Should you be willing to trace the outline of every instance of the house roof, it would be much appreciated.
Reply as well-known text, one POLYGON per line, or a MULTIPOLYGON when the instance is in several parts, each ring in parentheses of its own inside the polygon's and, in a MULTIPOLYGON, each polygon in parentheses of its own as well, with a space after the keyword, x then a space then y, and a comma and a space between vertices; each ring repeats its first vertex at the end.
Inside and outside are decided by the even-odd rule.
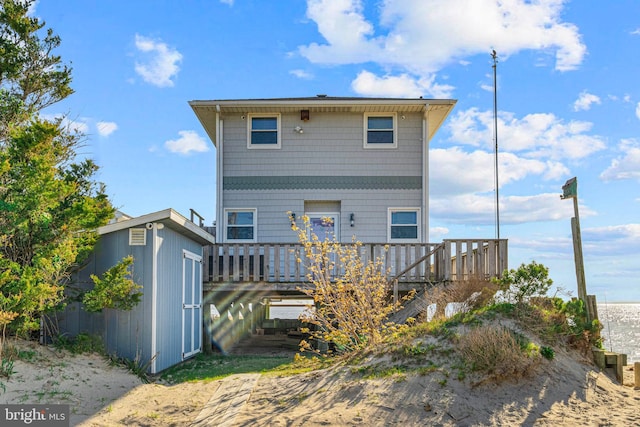
POLYGON ((406 113, 423 112, 428 114, 428 136, 430 140, 454 107, 456 100, 446 99, 400 98, 368 98, 346 97, 332 97, 324 95, 319 95, 315 97, 291 98, 254 99, 198 100, 188 102, 212 141, 217 147, 216 128, 216 113, 288 113, 297 112, 301 110, 309 110, 312 120, 314 112, 345 112, 349 113, 358 112, 402 112, 406 113))
POLYGON ((102 235, 122 230, 144 226, 149 223, 160 223, 189 238, 198 243, 204 245, 215 244, 215 237, 186 218, 181 215, 173 209, 169 208, 164 210, 144 215, 138 217, 121 220, 98 228, 98 233, 102 235))

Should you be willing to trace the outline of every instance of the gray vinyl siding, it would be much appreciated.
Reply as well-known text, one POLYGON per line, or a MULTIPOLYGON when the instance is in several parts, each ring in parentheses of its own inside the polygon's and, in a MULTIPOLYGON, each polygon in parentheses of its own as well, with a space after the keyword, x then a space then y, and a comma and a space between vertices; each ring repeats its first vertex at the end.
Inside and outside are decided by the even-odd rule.
POLYGON ((225 176, 258 176, 281 175, 298 176, 313 175, 404 176, 422 176, 422 114, 407 114, 405 120, 398 118, 398 149, 364 149, 363 144, 363 113, 341 114, 315 113, 308 122, 301 121, 298 114, 282 114, 281 131, 282 145, 280 149, 265 150, 257 149, 247 149, 247 123, 238 116, 224 116, 224 141, 223 160, 225 176), (304 133, 300 134, 293 131, 294 126, 302 126, 304 133))
POLYGON ((183 269, 183 248, 200 256, 202 256, 202 246, 166 227, 157 231, 161 239, 158 260, 157 319, 157 345, 156 368, 158 372, 182 361, 182 306, 183 296, 182 291, 183 269))
POLYGON ((226 206, 230 208, 257 208, 257 242, 284 243, 291 243, 296 241, 296 235, 291 229, 286 211, 294 212, 299 218, 304 212, 304 200, 323 201, 341 201, 341 223, 340 227, 341 241, 349 242, 354 234, 357 239, 365 243, 382 243, 387 241, 387 216, 388 208, 408 207, 413 208, 420 208, 421 190, 397 191, 393 190, 349 191, 321 190, 310 192, 302 190, 292 191, 225 191, 225 198, 226 206), (355 226, 351 227, 349 223, 349 216, 352 212, 355 216, 355 226))
POLYGON ((80 333, 86 333, 102 337, 108 354, 116 354, 121 357, 133 360, 136 356, 136 351, 140 350, 140 361, 150 360, 151 338, 151 324, 149 320, 151 315, 151 255, 150 232, 147 231, 147 246, 129 246, 127 229, 101 236, 101 237, 86 267, 76 275, 75 281, 78 286, 86 290, 93 288, 93 283, 90 278, 91 273, 100 276, 107 270, 115 265, 128 255, 133 255, 135 261, 132 270, 133 281, 143 287, 143 296, 140 303, 131 311, 126 312, 118 310, 106 309, 99 313, 88 313, 81 309, 81 304, 73 303, 62 313, 58 316, 61 332, 74 336, 80 333))
MULTIPOLYGON (((147 230, 146 246, 130 246, 128 228, 101 236, 88 264, 73 280, 85 290, 93 287, 89 274, 101 275, 108 269, 116 264, 126 256, 133 255, 134 261, 132 270, 133 280, 142 287, 143 296, 140 303, 130 311, 106 309, 101 313, 88 313, 82 310, 79 303, 72 304, 58 316, 61 332, 74 336, 81 332, 103 337, 106 353, 132 360, 138 360, 143 364, 150 362, 153 356, 151 347, 152 327, 152 302, 153 230, 147 230)), ((156 373, 182 361, 182 298, 183 248, 202 257, 202 246, 167 226, 158 230, 157 286, 156 303, 156 373)), ((200 286, 200 301, 202 291, 200 286)), ((196 338, 201 341, 200 335, 196 338)))
POLYGON ((364 128, 364 115, 360 113, 314 113, 308 122, 301 121, 299 114, 281 114, 281 131, 282 145, 280 149, 263 150, 247 148, 247 122, 238 115, 223 115, 224 127, 223 170, 223 194, 224 208, 257 208, 257 241, 274 243, 295 242, 297 237, 291 230, 286 211, 293 211, 299 216, 304 213, 304 200, 341 201, 341 241, 350 241, 353 235, 366 244, 387 242, 387 208, 420 208, 422 203, 423 146, 422 135, 423 114, 405 114, 405 119, 397 118, 398 147, 393 149, 367 149, 363 148, 364 128), (236 190, 228 188, 242 188, 243 182, 257 183, 261 177, 288 177, 277 180, 280 190, 266 189, 270 186, 265 184, 261 190, 242 189, 236 190), (348 182, 341 189, 319 188, 310 177, 321 177, 323 182, 332 177, 354 177, 343 181, 354 181, 351 189, 348 182), (389 177, 389 182, 402 178, 396 189, 383 188, 384 177, 389 177), (301 178, 312 182, 313 189, 295 189, 301 185, 293 181, 301 178), (350 227, 349 216, 353 212, 355 216, 355 227, 350 227), (303 135, 292 130, 299 125, 304 129, 303 135), (286 188, 287 178, 292 180, 290 188, 286 188), (381 188, 370 188, 377 185, 381 188))

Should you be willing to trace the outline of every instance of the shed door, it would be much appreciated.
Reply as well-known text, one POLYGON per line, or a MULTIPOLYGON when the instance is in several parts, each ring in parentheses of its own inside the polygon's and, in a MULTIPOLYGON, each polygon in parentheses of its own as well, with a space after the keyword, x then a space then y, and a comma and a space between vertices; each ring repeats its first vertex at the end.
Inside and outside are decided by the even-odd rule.
POLYGON ((183 270, 182 333, 182 359, 189 357, 201 351, 202 323, 202 257, 189 251, 183 250, 183 270))

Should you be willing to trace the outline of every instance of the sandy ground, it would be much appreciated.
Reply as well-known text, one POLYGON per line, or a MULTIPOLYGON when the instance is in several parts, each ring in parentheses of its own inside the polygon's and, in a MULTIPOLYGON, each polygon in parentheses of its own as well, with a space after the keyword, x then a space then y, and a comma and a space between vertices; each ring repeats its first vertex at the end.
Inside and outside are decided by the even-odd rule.
MULTIPOLYGON (((435 426, 640 426, 640 390, 634 388, 634 374, 631 366, 625 367, 625 384, 621 385, 612 380, 609 374, 576 359, 576 355, 557 352, 554 361, 543 361, 533 378, 498 385, 486 383, 474 387, 469 379, 458 380, 453 372, 438 369, 425 375, 398 374, 380 379, 365 379, 350 366, 340 366, 290 377, 261 376, 232 425, 241 426, 435 426)), ((1 379, 5 389, 0 388, 0 403, 63 403, 71 406, 71 425, 99 426, 186 426, 193 422, 207 402, 220 387, 225 387, 225 380, 188 383, 170 386, 159 384, 144 384, 135 376, 96 355, 69 355, 30 343, 20 343, 36 352, 31 362, 15 361, 14 374, 10 380, 1 379)))

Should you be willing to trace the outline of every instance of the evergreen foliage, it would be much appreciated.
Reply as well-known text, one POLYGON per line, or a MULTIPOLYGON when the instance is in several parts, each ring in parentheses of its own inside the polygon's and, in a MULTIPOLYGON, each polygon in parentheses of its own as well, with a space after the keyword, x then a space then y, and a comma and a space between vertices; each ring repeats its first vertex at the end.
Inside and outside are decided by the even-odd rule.
MULTIPOLYGON (((28 16, 34 0, 0 0, 0 330, 0 352, 6 331, 24 335, 39 328, 42 316, 64 306, 64 291, 72 272, 82 267, 98 238, 95 230, 109 221, 115 213, 103 185, 93 180, 98 167, 91 159, 78 159, 77 152, 84 136, 63 125, 64 119, 46 120, 40 116, 41 110, 71 95, 71 70, 52 51, 60 45, 60 38, 38 18, 28 16)), ((115 275, 126 275, 126 267, 112 272, 106 283, 123 283, 115 275)), ((126 296, 136 303, 135 292, 126 296)), ((126 301, 123 306, 131 307, 126 301)))

